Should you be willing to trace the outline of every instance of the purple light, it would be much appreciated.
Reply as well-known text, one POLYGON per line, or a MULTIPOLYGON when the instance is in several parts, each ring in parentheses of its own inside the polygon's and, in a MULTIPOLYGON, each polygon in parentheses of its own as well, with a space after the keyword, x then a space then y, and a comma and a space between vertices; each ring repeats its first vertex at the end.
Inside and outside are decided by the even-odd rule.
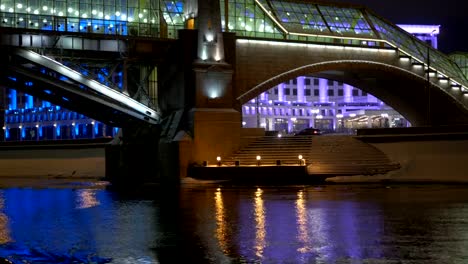
POLYGON ((412 34, 423 34, 438 35, 440 31, 439 32, 440 25, 419 25, 401 24, 397 24, 397 26, 412 34))

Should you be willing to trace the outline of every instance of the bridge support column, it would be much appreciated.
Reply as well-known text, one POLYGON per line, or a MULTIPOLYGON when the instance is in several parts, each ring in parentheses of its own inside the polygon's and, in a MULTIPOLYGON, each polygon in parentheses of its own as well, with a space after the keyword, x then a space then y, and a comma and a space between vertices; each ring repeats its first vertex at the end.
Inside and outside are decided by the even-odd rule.
POLYGON ((231 154, 235 151, 239 149, 240 144, 241 124, 241 116, 239 112, 233 109, 225 108, 197 108, 190 111, 194 125, 193 129, 194 131, 193 159, 198 164, 202 164, 203 161, 207 161, 210 164, 215 164, 217 155, 223 158, 231 154))
POLYGON ((195 69, 196 90, 195 103, 195 107, 190 110, 189 114, 192 121, 193 141, 193 161, 200 164, 204 161, 211 163, 216 162, 216 156, 225 157, 238 149, 240 144, 240 135, 242 118, 240 113, 233 108, 232 89, 232 70, 230 65, 225 63, 197 63, 195 69))
POLYGON ((144 185, 151 183, 160 183, 158 147, 160 134, 160 128, 157 126, 149 126, 147 127, 128 127, 121 129, 110 145, 106 147, 106 179, 110 181, 115 188, 124 188, 144 185))

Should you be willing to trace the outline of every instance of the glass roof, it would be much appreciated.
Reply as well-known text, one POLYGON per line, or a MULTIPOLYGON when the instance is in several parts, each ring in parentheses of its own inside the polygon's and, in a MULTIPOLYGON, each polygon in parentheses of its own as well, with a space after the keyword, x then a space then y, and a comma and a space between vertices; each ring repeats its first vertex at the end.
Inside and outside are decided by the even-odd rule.
POLYGON ((450 58, 459 66, 466 78, 468 78, 468 53, 464 52, 456 52, 458 53, 450 54, 450 58))
MULTIPOLYGON (((322 2, 307 1, 253 0, 229 0, 229 30, 235 32, 240 36, 246 36, 258 38, 276 38, 288 40, 298 40, 308 42, 340 43, 346 45, 395 47, 423 63, 429 62, 430 67, 468 87, 468 80, 459 66, 446 55, 433 48, 428 44, 415 37, 394 24, 384 19, 362 6, 341 4, 326 4, 322 2), (232 10, 236 10, 235 15, 232 10)), ((225 0, 220 0, 223 7, 225 0)))
POLYGON ((174 25, 184 25, 184 21, 185 21, 183 14, 183 1, 161 1, 161 7, 163 15, 164 18, 167 24, 174 25))

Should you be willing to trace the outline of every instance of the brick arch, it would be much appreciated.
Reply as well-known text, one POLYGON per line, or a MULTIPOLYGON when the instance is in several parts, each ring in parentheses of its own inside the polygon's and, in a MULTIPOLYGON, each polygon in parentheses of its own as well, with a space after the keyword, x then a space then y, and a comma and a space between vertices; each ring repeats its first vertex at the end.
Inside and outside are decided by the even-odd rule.
POLYGON ((433 124, 456 124, 468 122, 468 104, 463 104, 467 101, 460 92, 453 91, 447 83, 445 86, 428 83, 424 77, 405 69, 384 63, 361 60, 338 60, 316 63, 299 67, 289 70, 265 80, 258 80, 258 84, 237 97, 237 104, 242 105, 262 93, 285 81, 304 75, 326 78, 347 83, 372 94, 402 114, 414 125, 423 125, 427 120, 427 108, 430 107, 431 119, 433 124), (427 86, 431 92, 430 101, 427 96, 427 86))

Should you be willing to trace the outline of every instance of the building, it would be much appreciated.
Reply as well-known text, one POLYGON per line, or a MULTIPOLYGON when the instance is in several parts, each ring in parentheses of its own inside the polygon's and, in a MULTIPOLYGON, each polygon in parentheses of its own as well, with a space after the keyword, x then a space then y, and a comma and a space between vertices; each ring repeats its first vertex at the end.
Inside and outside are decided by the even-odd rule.
MULTIPOLYGON (((411 125, 404 117, 376 97, 348 84, 309 76, 301 76, 287 82, 282 83, 263 93, 255 99, 242 106, 243 122, 243 127, 262 127, 269 131, 278 131, 284 134, 294 133, 308 127, 315 127, 326 132, 349 133, 354 133, 357 128, 390 127, 407 127, 411 125)), ((436 25, 398 25, 403 29, 436 48, 437 48, 437 38, 440 26, 436 25)))

